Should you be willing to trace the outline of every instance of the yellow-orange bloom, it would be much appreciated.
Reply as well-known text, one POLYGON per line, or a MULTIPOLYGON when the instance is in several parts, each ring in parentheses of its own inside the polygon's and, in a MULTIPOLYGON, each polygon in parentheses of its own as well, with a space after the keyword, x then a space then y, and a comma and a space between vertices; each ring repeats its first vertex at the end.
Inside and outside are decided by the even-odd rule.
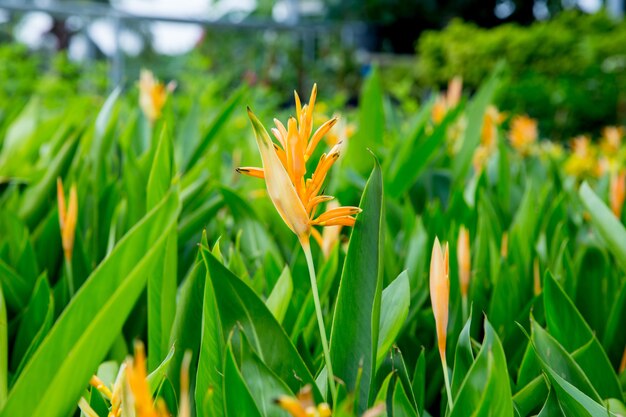
POLYGON ((434 123, 439 125, 449 110, 457 106, 461 99, 463 82, 461 76, 457 76, 449 81, 448 85, 447 94, 439 94, 433 106, 431 117, 434 123))
POLYGON ((510 142, 513 148, 521 154, 524 155, 528 155, 532 146, 538 139, 538 132, 537 121, 525 115, 518 115, 512 119, 510 128, 509 137, 510 142))
POLYGON ((459 268, 459 274, 460 290, 462 297, 467 297, 470 279, 471 271, 470 241, 469 231, 463 226, 461 226, 459 232, 457 244, 457 256, 459 268))
POLYGON ((498 126, 504 121, 504 115, 498 111, 496 107, 490 104, 487 108, 483 118, 483 124, 481 130, 481 145, 492 151, 497 146, 497 140, 498 126))
POLYGON ((327 403, 322 403, 316 405, 313 398, 311 386, 307 385, 302 388, 295 398, 290 396, 280 396, 275 402, 284 410, 294 417, 331 417, 331 409, 327 403))
POLYGON ((611 126, 606 126, 602 131, 602 140, 601 144, 602 150, 605 154, 610 155, 615 155, 619 151, 624 133, 623 127, 611 126))
POLYGON ((140 342, 136 342, 134 348, 135 355, 126 368, 126 377, 133 396, 135 409, 137 417, 161 417, 154 405, 154 401, 149 388, 147 380, 144 345, 140 342))
POLYGON ((567 160, 564 167, 567 173, 578 177, 587 176, 592 176, 597 175, 599 166, 596 159, 596 151, 591 142, 588 136, 583 135, 579 135, 570 142, 572 153, 567 160))
POLYGON ((343 142, 337 143, 328 154, 324 153, 310 178, 304 179, 307 172, 306 164, 320 141, 337 122, 337 118, 330 119, 319 127, 314 133, 312 119, 317 90, 314 84, 309 104, 302 107, 299 96, 295 93, 297 119, 292 117, 288 119, 287 127, 274 118, 275 126, 272 131, 279 144, 274 143, 264 127, 254 114, 248 108, 248 113, 253 126, 258 147, 262 158, 263 168, 244 167, 236 169, 238 172, 259 178, 264 178, 269 196, 281 217, 287 225, 298 237, 302 243, 307 245, 314 226, 354 226, 355 216, 362 210, 357 207, 349 206, 332 208, 316 217, 316 212, 319 205, 332 200, 332 196, 319 194, 330 169, 340 156, 343 142))
POLYGON ((161 113, 167 99, 167 90, 165 85, 157 80, 151 71, 142 68, 140 74, 139 87, 140 91, 139 98, 139 103, 142 110, 147 119, 152 123, 161 117, 161 113))
POLYGON ((616 217, 620 220, 626 194, 626 172, 623 171, 619 173, 612 173, 610 180, 610 205, 613 212, 616 217))
POLYGON ((77 222, 78 206, 76 186, 73 184, 70 189, 69 202, 66 209, 66 203, 63 185, 61 178, 57 178, 57 196, 60 231, 61 229, 62 244, 65 258, 69 262, 72 258, 75 236, 75 231, 77 222))
POLYGON ((449 254, 447 242, 444 250, 436 237, 435 241, 433 246, 430 267, 430 294, 432 307, 436 325, 436 329, 439 351, 443 361, 445 359, 445 354, 447 333, 449 296, 449 254))

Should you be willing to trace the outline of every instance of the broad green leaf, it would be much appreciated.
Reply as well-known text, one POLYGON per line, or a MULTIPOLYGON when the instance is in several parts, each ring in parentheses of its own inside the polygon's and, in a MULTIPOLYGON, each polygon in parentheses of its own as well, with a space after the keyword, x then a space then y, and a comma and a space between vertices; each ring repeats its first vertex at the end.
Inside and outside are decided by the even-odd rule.
POLYGON ((260 298, 253 291, 249 286, 237 277, 215 258, 206 248, 202 247, 203 256, 206 261, 216 302, 216 308, 219 313, 219 319, 224 337, 230 333, 234 327, 241 327, 257 353, 268 367, 296 393, 303 384, 312 384, 314 391, 314 395, 317 400, 321 400, 321 394, 316 390, 315 381, 302 359, 282 328, 260 298))
POLYGON ((619 220, 615 217, 611 211, 597 195, 593 191, 586 182, 581 185, 579 191, 579 195, 583 206, 590 216, 592 223, 604 240, 612 253, 623 270, 626 270, 626 230, 619 220))
POLYGON ((290 301, 293 289, 293 285, 290 272, 287 266, 283 270, 270 295, 266 301, 266 305, 279 323, 282 323, 290 301))
POLYGON ((408 273, 404 271, 386 288, 382 291, 382 296, 380 316, 379 336, 378 340, 377 353, 376 369, 379 368, 387 352, 391 347, 404 325, 409 312, 410 300, 410 290, 408 277, 408 273))
POLYGON ((576 361, 585 373, 599 394, 601 398, 622 398, 620 386, 612 366, 605 352, 594 334, 575 307, 573 303, 554 279, 551 274, 547 273, 544 280, 544 287, 543 291, 545 315, 549 333, 569 352, 573 352, 591 341, 590 345, 582 352, 576 356, 576 361))
POLYGON ((545 363, 556 372, 587 395, 597 401, 601 401, 600 397, 581 368, 562 346, 547 332, 533 320, 532 323, 532 340, 534 349, 538 357, 540 364, 545 363))
POLYGON ((0 285, 4 294, 5 294, 6 307, 15 311, 21 311, 26 305, 33 286, 17 273, 13 268, 0 259, 0 285))
MULTIPOLYGON (((195 398, 198 415, 217 416, 224 416, 223 371, 224 343, 225 338, 220 317, 213 281, 209 276, 209 269, 206 251, 201 250, 205 267, 201 270, 206 270, 204 288, 204 300, 202 306, 202 324, 200 349, 196 382, 195 398)), ((230 328, 225 330, 230 333, 230 328)))
POLYGON ((419 416, 416 410, 412 406, 400 381, 397 381, 394 388, 392 404, 393 404, 393 417, 417 417, 419 416))
POLYGON ((11 367, 14 371, 21 368, 21 363, 29 358, 29 353, 32 354, 46 335, 52 325, 54 318, 54 299, 45 273, 40 276, 34 287, 31 298, 22 315, 20 326, 15 337, 11 358, 11 367))
POLYGON ((262 416, 267 417, 271 416, 288 417, 288 413, 280 408, 275 402, 279 397, 286 395, 293 397, 294 395, 290 388, 271 371, 251 348, 244 333, 242 336, 242 342, 240 370, 244 380, 262 416))
POLYGON ((615 367, 619 366, 623 353, 623 346, 626 346, 626 332, 623 331, 624 321, 624 317, 626 317, 626 280, 622 285, 607 320, 604 336, 602 343, 612 363, 615 367))
POLYGON ((148 271, 153 267, 165 244, 167 234, 162 232, 174 227, 179 209, 178 195, 173 191, 122 239, 108 258, 103 261, 79 290, 26 366, 10 392, 7 402, 0 416, 5 417, 20 415, 46 415, 52 417, 62 417, 68 415, 73 409, 90 376, 105 356, 135 303, 145 286, 148 271), (39 401, 32 401, 35 396, 39 401))
POLYGON ((567 417, 563 413, 554 390, 551 390, 545 403, 543 407, 537 417, 567 417))
POLYGON ((538 408, 548 395, 548 387, 546 379, 541 375, 536 377, 516 393, 513 397, 513 403, 514 401, 516 411, 523 416, 529 415, 532 411, 538 408))
MULTIPOLYGON (((169 344, 171 331, 176 308, 177 272, 177 230, 173 229, 168 234, 167 240, 161 256, 148 282, 147 288, 148 306, 148 371, 154 370, 165 357, 170 348, 169 344)), ((146 206, 149 211, 160 201, 170 188, 175 169, 171 137, 167 129, 163 128, 161 133, 148 179, 146 194, 147 198, 146 206)))
POLYGON ((382 144, 385 125, 385 116, 383 100, 383 94, 380 76, 378 69, 374 67, 363 83, 359 98, 358 129, 354 136, 349 142, 349 150, 346 154, 346 163, 361 173, 365 173, 367 169, 370 159, 367 149, 377 150, 382 144))
POLYGON ((226 350, 224 368, 224 400, 226 408, 226 416, 236 417, 244 415, 251 417, 262 417, 262 415, 257 407, 251 394, 243 379, 242 375, 237 367, 231 345, 226 350))
POLYGON ((485 336, 480 350, 462 383, 450 414, 450 417, 465 416, 468 410, 480 410, 481 415, 513 416, 513 405, 506 360, 499 338, 489 322, 485 318, 484 329, 485 336))
POLYGON ((360 387, 358 412, 362 413, 366 409, 372 383, 375 373, 379 327, 382 286, 382 261, 381 257, 383 246, 383 185, 380 167, 377 161, 362 195, 360 206, 363 212, 359 214, 351 235, 348 251, 345 259, 334 312, 330 341, 330 354, 336 376, 345 382, 348 392, 355 389, 358 375, 362 372, 360 387))
POLYGON ((470 335, 471 333, 471 319, 472 315, 470 314, 468 319, 461 332, 458 339, 455 353, 454 366, 451 383, 452 397, 455 398, 458 394, 460 388, 474 361, 474 354, 472 348, 470 335))
POLYGON ((175 346, 172 346, 169 352, 162 362, 149 374, 147 378, 150 391, 154 394, 157 390, 160 384, 166 379, 170 363, 174 355, 175 351, 175 346))

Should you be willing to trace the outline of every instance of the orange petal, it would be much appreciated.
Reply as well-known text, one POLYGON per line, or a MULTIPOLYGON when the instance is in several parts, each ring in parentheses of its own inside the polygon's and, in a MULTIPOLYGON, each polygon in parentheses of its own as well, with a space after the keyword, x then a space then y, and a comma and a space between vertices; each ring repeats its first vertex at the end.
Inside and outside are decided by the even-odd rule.
POLYGON ((62 232, 62 241, 64 252, 66 259, 71 260, 72 256, 75 236, 75 232, 77 221, 78 204, 76 186, 73 184, 70 190, 69 203, 66 216, 65 217, 65 223, 62 232))
POLYGON ((314 151, 319 142, 337 122, 339 118, 335 117, 321 125, 313 135, 307 146, 305 158, 307 161, 314 151))
POLYGON ((304 144, 297 130, 297 123, 295 118, 290 118, 288 122, 288 133, 286 146, 287 166, 287 171, 291 178, 299 195, 302 196, 304 189, 304 176, 306 172, 306 166, 304 158, 304 144))
POLYGON ((341 216, 343 217, 339 217, 333 218, 323 222, 317 223, 315 224, 317 225, 326 227, 331 226, 347 226, 351 227, 354 226, 356 220, 354 217, 348 216, 341 216))
POLYGON ((296 398, 286 396, 282 396, 275 401, 281 408, 289 413, 293 417, 307 417, 308 415, 305 409, 300 402, 296 398))
POLYGON ((345 207, 340 207, 328 210, 324 213, 314 220, 313 224, 321 224, 331 219, 339 217, 348 216, 354 215, 360 213, 362 211, 360 208, 352 206, 343 206, 345 207))
POLYGON ((59 176, 57 179, 57 196, 58 208, 59 222, 61 231, 63 230, 65 222, 66 210, 66 205, 63 185, 62 180, 59 176))
POLYGON ((445 356, 445 352, 447 332, 448 316, 449 292, 449 284, 447 260, 447 245, 445 255, 438 238, 435 238, 431 257, 430 270, 430 294, 432 307, 435 320, 439 351, 443 359, 445 356))
POLYGON ((247 175, 252 177, 264 179, 265 177, 263 169, 254 167, 238 167, 240 168, 236 168, 236 171, 241 174, 247 175))
POLYGON ((294 90, 294 96, 296 108, 296 116, 298 120, 298 123, 301 123, 301 118, 300 120, 301 115, 302 107, 300 98, 297 92, 297 91, 294 90))
POLYGON ((460 291, 462 296, 467 296, 470 278, 471 267, 470 246, 469 233, 465 227, 461 226, 459 233, 457 244, 457 257, 459 268, 460 291))
POLYGON ((326 202, 331 200, 335 197, 323 195, 319 195, 321 196, 316 196, 309 200, 309 201, 306 207, 307 213, 311 213, 316 207, 318 205, 324 202, 326 202))
POLYGON ((308 237, 310 228, 308 216, 304 207, 288 174, 280 160, 275 150, 274 145, 265 129, 256 116, 248 108, 248 114, 253 126, 257 143, 262 159, 266 185, 270 197, 279 214, 291 230, 300 238, 308 237))

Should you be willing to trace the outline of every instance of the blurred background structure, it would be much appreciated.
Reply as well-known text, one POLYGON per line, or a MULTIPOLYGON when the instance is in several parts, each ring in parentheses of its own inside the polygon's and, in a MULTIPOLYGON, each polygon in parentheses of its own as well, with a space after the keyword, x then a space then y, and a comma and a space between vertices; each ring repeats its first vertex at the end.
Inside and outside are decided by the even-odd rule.
POLYGON ((185 80, 222 76, 231 87, 241 83, 270 85, 277 90, 307 89, 314 80, 323 80, 330 92, 343 94, 348 102, 356 100, 363 75, 374 65, 382 69, 384 86, 401 102, 413 97, 415 104, 429 92, 443 87, 451 77, 461 74, 470 92, 483 80, 500 58, 508 61, 511 81, 498 97, 498 105, 507 110, 527 112, 540 120, 541 129, 564 139, 575 132, 595 130, 608 123, 624 122, 626 111, 626 27, 622 21, 625 0, 412 0, 279 0, 120 0, 98 1, 28 0, 0 0, 0 91, 17 101, 35 91, 58 95, 86 91, 104 94, 118 85, 133 86, 141 67, 151 68, 162 79, 179 81, 185 89, 185 80), (35 85, 33 74, 44 74, 35 85))

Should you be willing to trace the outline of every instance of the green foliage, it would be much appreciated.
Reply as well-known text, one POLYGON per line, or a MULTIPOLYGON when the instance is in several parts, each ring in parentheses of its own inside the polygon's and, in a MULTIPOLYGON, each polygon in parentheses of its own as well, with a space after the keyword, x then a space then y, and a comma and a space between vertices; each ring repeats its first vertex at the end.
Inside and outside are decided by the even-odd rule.
POLYGON ((625 99, 619 92, 626 86, 623 45, 626 41, 626 24, 614 21, 604 14, 589 15, 575 12, 563 12, 552 19, 525 27, 514 24, 505 24, 492 29, 484 29, 456 20, 441 32, 425 32, 419 41, 419 79, 422 86, 443 85, 454 76, 462 74, 465 84, 475 89, 491 71, 499 60, 504 59, 509 65, 509 79, 499 91, 496 102, 503 110, 527 114, 539 119, 542 132, 561 139, 567 139, 580 131, 596 131, 603 126, 625 121, 625 115, 619 110, 625 99))

